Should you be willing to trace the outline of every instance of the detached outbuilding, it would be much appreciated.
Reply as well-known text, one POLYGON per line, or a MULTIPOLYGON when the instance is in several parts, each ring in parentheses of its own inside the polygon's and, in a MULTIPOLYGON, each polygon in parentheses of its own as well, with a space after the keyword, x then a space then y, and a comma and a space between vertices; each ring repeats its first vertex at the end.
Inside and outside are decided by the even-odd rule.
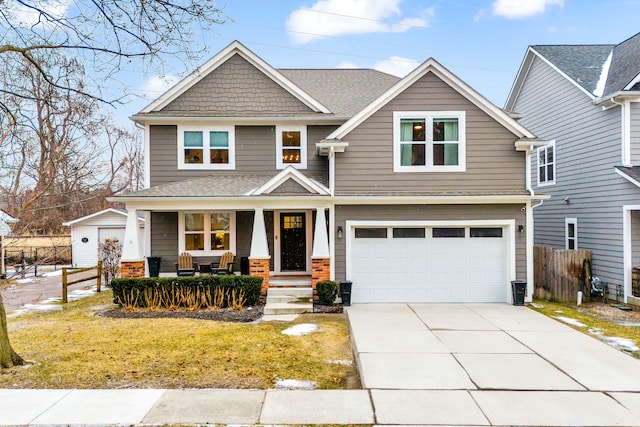
MULTIPOLYGON (((80 268, 95 266, 99 258, 99 243, 103 242, 107 239, 117 239, 122 242, 124 241, 124 235, 127 218, 127 210, 122 209, 109 208, 74 220, 65 222, 61 225, 71 227, 72 261, 73 267, 80 268)), ((138 218, 139 236, 143 240, 145 221, 143 216, 138 218)))

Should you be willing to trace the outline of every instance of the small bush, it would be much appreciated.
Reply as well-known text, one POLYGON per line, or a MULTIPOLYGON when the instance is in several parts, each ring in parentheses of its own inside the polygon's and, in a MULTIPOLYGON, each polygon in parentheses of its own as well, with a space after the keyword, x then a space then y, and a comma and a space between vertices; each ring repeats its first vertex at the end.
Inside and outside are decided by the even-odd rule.
POLYGON ((321 281, 316 284, 316 291, 318 298, 318 304, 330 306, 335 304, 336 299, 338 291, 338 286, 335 281, 325 280, 326 281, 321 281))
POLYGON ((262 278, 253 276, 217 275, 206 276, 165 278, 158 278, 114 279, 111 284, 114 302, 128 309, 137 309, 141 308, 154 309, 176 309, 197 310, 207 308, 223 308, 230 307, 236 309, 257 304, 259 301, 261 292, 262 278))

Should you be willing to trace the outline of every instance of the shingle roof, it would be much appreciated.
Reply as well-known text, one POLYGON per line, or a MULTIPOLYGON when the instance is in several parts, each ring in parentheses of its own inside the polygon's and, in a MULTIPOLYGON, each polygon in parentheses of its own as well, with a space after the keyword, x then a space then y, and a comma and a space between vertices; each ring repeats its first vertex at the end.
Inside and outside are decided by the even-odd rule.
POLYGON ((640 33, 639 33, 614 47, 612 60, 604 92, 603 97, 613 94, 624 89, 640 72, 640 33))
MULTIPOLYGON (((535 45, 530 47, 549 61, 588 92, 600 97, 606 97, 622 90, 640 74, 640 32, 618 45, 535 45), (604 67, 606 82, 604 88, 600 87, 603 93, 594 93, 603 72, 603 67, 610 54, 612 54, 611 62, 608 68, 604 67)), ((634 85, 633 90, 638 90, 638 85, 634 85)))
POLYGON ((592 94, 595 90, 601 75, 603 66, 615 45, 535 45, 530 47, 537 52, 581 86, 588 92, 592 94))
POLYGON ((368 69, 279 69, 278 71, 295 84, 323 104, 338 116, 351 117, 357 113, 396 83, 400 78, 379 71, 368 69))
POLYGON ((618 170, 636 182, 640 182, 640 167, 630 167, 616 166, 617 171, 618 170))

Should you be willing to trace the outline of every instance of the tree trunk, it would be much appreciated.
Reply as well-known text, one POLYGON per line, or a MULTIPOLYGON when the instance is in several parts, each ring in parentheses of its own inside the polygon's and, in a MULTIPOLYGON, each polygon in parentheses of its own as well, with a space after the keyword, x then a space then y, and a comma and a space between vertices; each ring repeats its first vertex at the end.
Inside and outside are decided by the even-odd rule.
POLYGON ((24 365, 24 359, 15 353, 11 346, 9 341, 6 314, 4 304, 0 293, 0 368, 8 368, 20 365, 24 365))

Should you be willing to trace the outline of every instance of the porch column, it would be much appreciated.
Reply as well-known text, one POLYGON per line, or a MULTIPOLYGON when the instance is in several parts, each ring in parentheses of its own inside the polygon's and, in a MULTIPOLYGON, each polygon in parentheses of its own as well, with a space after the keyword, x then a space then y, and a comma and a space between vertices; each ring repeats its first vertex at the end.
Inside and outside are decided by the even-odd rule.
POLYGON ((270 258, 264 216, 263 208, 255 208, 250 254, 249 261, 250 275, 262 277, 263 281, 262 283, 261 302, 266 302, 267 293, 269 285, 270 264, 270 258))
POLYGON ((142 248, 138 224, 137 209, 128 209, 127 219, 120 265, 122 278, 133 278, 145 276, 145 262, 142 253, 142 248))
POLYGON ((316 284, 321 281, 330 280, 331 272, 331 256, 329 248, 328 238, 326 226, 325 208, 316 208, 316 220, 313 244, 312 257, 312 278, 313 298, 317 301, 316 284))

